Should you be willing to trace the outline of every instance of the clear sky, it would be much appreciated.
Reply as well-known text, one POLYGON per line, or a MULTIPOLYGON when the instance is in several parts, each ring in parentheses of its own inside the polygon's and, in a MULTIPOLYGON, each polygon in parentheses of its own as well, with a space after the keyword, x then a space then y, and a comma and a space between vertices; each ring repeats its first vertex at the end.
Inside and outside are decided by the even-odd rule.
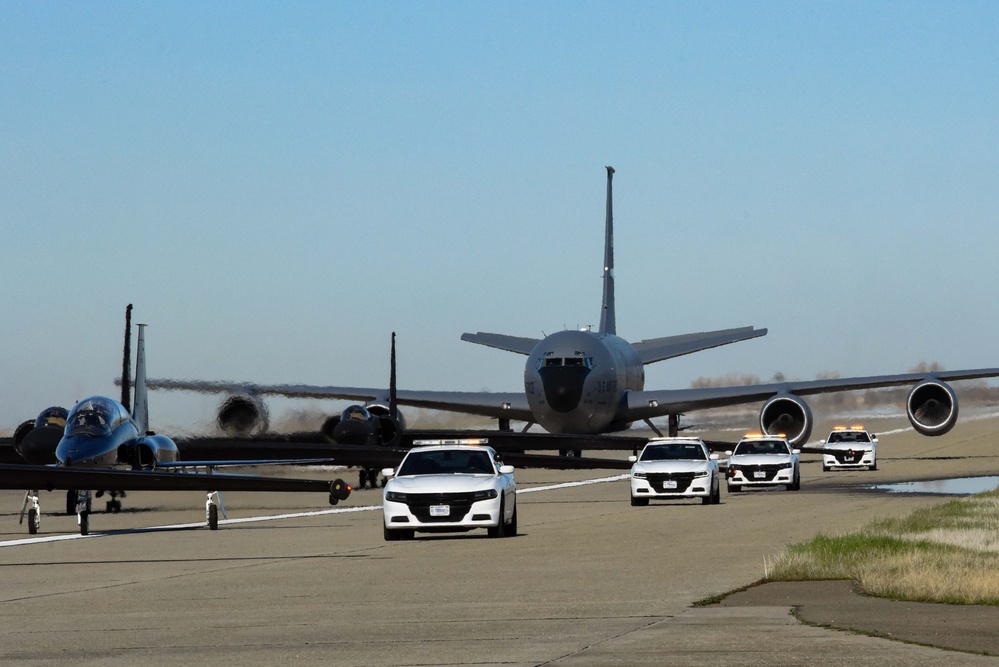
MULTIPOLYGON (((460 333, 480 330, 531 336, 599 322, 606 164, 615 166, 617 332, 630 340, 745 325, 769 327, 768 337, 649 366, 646 388, 683 388, 696 378, 735 372, 806 379, 831 371, 852 375, 904 372, 924 359, 951 369, 998 366, 996 286, 999 281, 999 5, 991 2, 96 2, 0 2, 0 428, 10 428, 51 404, 69 405, 86 394, 116 394, 125 305, 135 303, 135 321, 148 322, 147 355, 152 377, 380 386, 387 383, 389 332, 397 330, 401 389, 521 390, 524 357, 461 342, 460 333)), ((152 394, 152 424, 196 424, 211 414, 215 399, 152 394)))

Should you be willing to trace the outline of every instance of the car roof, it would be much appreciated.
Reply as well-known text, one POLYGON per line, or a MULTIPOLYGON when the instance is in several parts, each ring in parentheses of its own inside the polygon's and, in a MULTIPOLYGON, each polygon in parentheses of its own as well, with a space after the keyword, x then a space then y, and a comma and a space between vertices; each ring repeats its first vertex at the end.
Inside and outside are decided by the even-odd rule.
POLYGON ((438 451, 486 451, 495 453, 494 449, 487 445, 445 444, 447 445, 433 445, 419 446, 410 448, 409 452, 438 451))

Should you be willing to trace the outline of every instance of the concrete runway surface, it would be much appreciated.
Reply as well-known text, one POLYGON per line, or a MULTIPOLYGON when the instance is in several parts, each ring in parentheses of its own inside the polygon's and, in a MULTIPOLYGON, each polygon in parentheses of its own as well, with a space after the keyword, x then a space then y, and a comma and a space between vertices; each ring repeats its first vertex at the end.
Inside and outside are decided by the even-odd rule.
MULTIPOLYGON (((379 508, 381 492, 362 489, 337 508, 350 511, 223 525, 216 533, 198 527, 135 531, 140 528, 202 523, 205 497, 197 493, 130 493, 120 514, 93 513, 90 537, 45 542, 31 541, 16 517, 23 493, 0 492, 0 611, 0 662, 5 665, 375 665, 759 665, 842 664, 890 666, 999 664, 999 659, 802 625, 781 606, 719 606, 691 609, 692 602, 750 584, 763 576, 765 563, 790 542, 850 530, 875 518, 897 515, 944 500, 937 496, 872 493, 857 485, 873 482, 999 474, 999 418, 962 421, 944 438, 925 438, 908 431, 881 437, 878 472, 822 472, 818 455, 803 455, 801 492, 761 491, 722 496, 721 506, 682 502, 630 507, 626 479, 521 493, 518 537, 492 540, 480 532, 384 543, 379 508)), ((329 509, 322 496, 231 493, 223 498, 232 519, 329 509)), ((618 477, 615 471, 517 470, 518 484, 523 491, 579 480, 618 477)), ((41 538, 74 535, 76 518, 56 513, 65 505, 63 494, 42 493, 41 538)), ((885 433, 905 426, 904 418, 867 427, 885 433)), ((339 472, 351 482, 355 473, 339 472)))

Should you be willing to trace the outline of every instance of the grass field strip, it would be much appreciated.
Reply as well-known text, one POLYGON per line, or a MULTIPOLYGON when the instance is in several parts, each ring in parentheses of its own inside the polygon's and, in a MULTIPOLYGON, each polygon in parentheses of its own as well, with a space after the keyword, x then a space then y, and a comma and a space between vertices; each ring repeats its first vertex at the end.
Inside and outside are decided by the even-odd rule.
MULTIPOLYGON (((8 547, 64 541, 68 540, 129 535, 138 533, 196 529, 205 527, 205 521, 197 522, 148 527, 102 532, 93 532, 85 537, 77 533, 25 538, 4 541, 0 541, 0 547, 8 547)), ((330 515, 345 514, 370 511, 380 511, 383 507, 379 504, 362 506, 338 508, 271 515, 265 515, 219 520, 219 526, 330 515)), ((518 489, 517 494, 550 491, 629 479, 626 473, 607 477, 518 489)))

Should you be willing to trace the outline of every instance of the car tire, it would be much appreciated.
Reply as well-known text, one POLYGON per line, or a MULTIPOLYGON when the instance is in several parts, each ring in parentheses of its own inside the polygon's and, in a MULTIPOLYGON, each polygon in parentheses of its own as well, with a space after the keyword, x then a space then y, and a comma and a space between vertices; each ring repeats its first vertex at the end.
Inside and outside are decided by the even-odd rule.
POLYGON ((793 479, 793 482, 786 487, 788 491, 800 491, 800 474, 796 472, 793 479))
POLYGON ((649 506, 649 498, 642 498, 631 496, 631 505, 636 507, 641 506, 649 506))
POLYGON ((506 528, 506 537, 512 537, 518 535, 518 525, 517 506, 515 502, 513 513, 510 521, 506 528))
POLYGON ((500 508, 499 509, 498 522, 496 526, 487 529, 488 535, 491 538, 499 538, 506 537, 506 529, 507 525, 504 520, 505 510, 505 500, 501 500, 500 508))
POLYGON ((720 503, 720 480, 715 486, 713 496, 712 494, 712 499, 711 503, 716 505, 720 503))
POLYGON ((878 471, 876 459, 872 464, 868 467, 869 471, 878 471))
POLYGON ((823 463, 822 468, 823 472, 828 472, 830 471, 830 467, 827 465, 823 463))
POLYGON ((728 483, 727 488, 728 493, 734 493, 741 492, 741 485, 728 483))

